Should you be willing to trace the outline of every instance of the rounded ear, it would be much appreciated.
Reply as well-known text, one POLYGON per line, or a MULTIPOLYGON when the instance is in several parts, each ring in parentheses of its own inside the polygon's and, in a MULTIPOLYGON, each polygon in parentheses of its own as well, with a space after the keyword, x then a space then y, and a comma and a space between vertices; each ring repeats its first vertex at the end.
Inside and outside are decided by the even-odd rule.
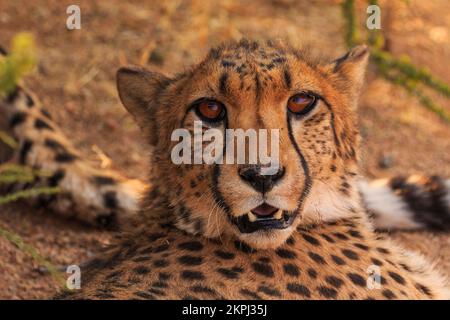
POLYGON ((117 72, 117 85, 119 96, 124 106, 132 115, 138 124, 144 131, 150 135, 150 143, 154 145, 157 140, 155 113, 157 107, 156 102, 158 94, 166 87, 170 79, 159 73, 150 71, 141 67, 133 66, 128 67, 121 67, 117 72))
POLYGON ((370 49, 365 45, 360 45, 353 48, 343 56, 333 61, 325 67, 326 71, 330 74, 336 75, 339 79, 345 83, 345 87, 350 89, 349 93, 354 95, 358 95, 364 81, 364 77, 369 55, 370 49))

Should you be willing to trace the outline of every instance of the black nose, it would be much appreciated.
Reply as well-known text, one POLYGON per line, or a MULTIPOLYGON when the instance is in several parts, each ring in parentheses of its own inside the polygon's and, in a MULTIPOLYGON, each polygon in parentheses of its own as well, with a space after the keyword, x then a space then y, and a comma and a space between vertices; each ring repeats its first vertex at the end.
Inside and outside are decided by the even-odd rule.
POLYGON ((238 173, 241 178, 242 179, 249 184, 256 190, 262 193, 266 193, 270 191, 275 185, 284 175, 285 171, 284 167, 279 167, 277 172, 272 175, 261 175, 261 167, 258 165, 246 165, 248 166, 243 166, 238 169, 238 173))

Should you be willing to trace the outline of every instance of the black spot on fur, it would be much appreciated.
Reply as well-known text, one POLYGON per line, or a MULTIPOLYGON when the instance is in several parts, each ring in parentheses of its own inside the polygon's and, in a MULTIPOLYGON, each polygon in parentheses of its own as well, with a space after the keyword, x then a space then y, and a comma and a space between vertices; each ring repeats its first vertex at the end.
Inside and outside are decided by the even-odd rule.
POLYGON ((41 108, 41 112, 44 116, 50 120, 52 119, 52 118, 49 112, 47 112, 49 111, 43 108, 41 108))
POLYGON ((320 242, 315 238, 309 235, 305 234, 302 233, 302 237, 308 242, 314 245, 315 246, 320 246, 320 242))
POLYGON ((240 292, 243 296, 253 298, 251 299, 262 300, 262 298, 256 293, 250 290, 243 288, 245 289, 241 289, 240 292))
POLYGON ((19 87, 15 87, 17 88, 6 97, 6 102, 10 104, 14 103, 14 101, 18 98, 19 92, 19 87))
POLYGON ((256 252, 256 249, 251 248, 250 246, 243 242, 236 240, 234 243, 236 249, 237 249, 245 253, 252 253, 256 252))
POLYGON ((164 243, 158 246, 153 249, 153 253, 158 253, 166 251, 169 249, 169 245, 168 243, 164 243))
POLYGON ((294 245, 295 243, 295 238, 291 236, 292 237, 289 237, 286 241, 287 244, 290 245, 294 245))
POLYGON ((58 185, 60 181, 64 178, 65 174, 65 172, 64 171, 60 169, 61 170, 57 170, 53 175, 49 177, 49 185, 50 187, 54 187, 58 185))
POLYGON ((388 299, 395 299, 396 297, 396 296, 391 290, 387 289, 386 289, 382 291, 383 296, 387 298, 388 299))
POLYGON ((359 258, 358 254, 355 252, 351 250, 347 249, 343 249, 341 252, 348 258, 352 260, 358 260, 359 258))
POLYGON ((69 153, 59 153, 57 154, 56 154, 54 159, 55 159, 56 162, 65 163, 69 163, 74 161, 78 158, 74 155, 69 153))
POLYGON ((317 277, 317 271, 311 268, 308 268, 307 272, 310 278, 311 277, 312 279, 316 279, 317 277))
POLYGON ((279 290, 272 288, 268 286, 262 285, 260 285, 258 289, 258 291, 273 297, 276 297, 280 298, 281 296, 281 294, 279 290))
POLYGON ((159 239, 164 237, 166 235, 163 233, 159 232, 156 232, 148 234, 148 236, 147 236, 149 241, 152 242, 153 242, 159 239))
POLYGON ((9 124, 10 128, 13 128, 21 124, 26 121, 27 115, 25 112, 20 112, 20 111, 16 113, 10 118, 9 124))
POLYGON ((118 205, 117 201, 116 192, 114 191, 107 191, 103 196, 103 202, 106 208, 112 209, 116 209, 118 205))
POLYGON ((283 269, 286 274, 291 276, 298 277, 300 274, 299 268, 294 264, 288 263, 283 265, 283 269))
POLYGON ((26 105, 28 108, 32 108, 35 104, 32 98, 27 93, 25 96, 26 101, 26 105))
POLYGON ((320 255, 316 253, 312 252, 308 252, 308 256, 314 261, 317 263, 321 264, 325 264, 325 262, 324 258, 320 255))
POLYGON ((337 291, 334 289, 329 287, 323 286, 319 286, 318 289, 319 293, 324 297, 328 299, 335 299, 337 296, 337 291))
POLYGON ((254 262, 252 265, 253 270, 259 274, 260 274, 267 277, 274 277, 274 272, 271 266, 269 265, 264 263, 254 262))
POLYGON ((183 265, 192 266, 194 266, 202 264, 203 260, 201 257, 186 255, 184 255, 178 258, 178 262, 183 265))
POLYGON ((308 298, 311 296, 310 291, 308 288, 303 285, 296 283, 288 283, 287 285, 287 289, 289 292, 297 294, 308 298))
POLYGON ((161 289, 168 288, 168 284, 164 281, 156 281, 152 283, 151 286, 155 288, 159 288, 161 289))
POLYGON ((381 266, 383 265, 382 261, 378 260, 380 259, 375 258, 371 258, 371 260, 374 265, 381 266))
POLYGON ((415 286, 416 288, 427 295, 431 298, 433 297, 430 289, 424 285, 422 284, 417 283, 415 286))
POLYGON ((296 253, 293 251, 286 249, 280 248, 276 250, 276 254, 280 257, 286 259, 295 259, 296 257, 296 253))
POLYGON ((359 243, 354 243, 353 245, 358 248, 362 250, 367 251, 369 250, 369 247, 363 244, 359 243))
POLYGON ((160 268, 165 267, 169 265, 169 262, 167 260, 163 259, 158 259, 160 260, 155 260, 153 263, 154 266, 160 268))
POLYGON ((44 143, 46 147, 47 147, 57 152, 66 152, 66 150, 64 146, 57 141, 53 139, 49 138, 46 138, 44 143))
POLYGON ((191 287, 190 286, 190 290, 195 293, 203 293, 214 296, 217 296, 217 292, 215 290, 205 286, 200 285, 196 285, 191 287))
POLYGON ((203 249, 203 244, 198 241, 187 241, 189 242, 184 242, 179 244, 178 246, 181 250, 182 249, 190 251, 198 251, 203 249))
POLYGON ((348 232, 351 236, 355 238, 362 239, 363 237, 360 233, 359 231, 351 229, 351 230, 348 231, 348 232))
POLYGON ((393 279, 398 283, 404 285, 406 282, 404 278, 400 275, 397 273, 392 271, 388 271, 388 273, 392 279, 393 279))
POLYGON ((348 273, 347 275, 350 280, 355 284, 359 286, 364 287, 366 286, 366 281, 361 275, 354 273, 348 273))
POLYGON ((204 280, 205 278, 205 277, 202 272, 189 270, 183 270, 180 277, 186 280, 204 280))
POLYGON ((232 61, 223 60, 222 62, 222 66, 226 68, 229 67, 233 67, 237 65, 232 61))
POLYGON ((24 164, 26 163, 26 158, 32 147, 33 143, 31 140, 27 139, 25 139, 25 140, 21 146, 19 153, 19 163, 23 165, 24 164))
POLYGON ((47 122, 39 118, 35 120, 34 126, 35 128, 40 130, 42 129, 53 130, 53 129, 47 122))
POLYGON ((334 236, 341 240, 348 240, 349 238, 345 235, 341 233, 337 232, 333 234, 335 235, 334 236))
POLYGON ((213 252, 216 254, 215 255, 222 259, 227 260, 229 260, 234 259, 235 255, 234 253, 221 250, 217 250, 213 252))
POLYGON ((114 185, 116 182, 114 178, 106 176, 94 176, 93 179, 94 183, 98 185, 114 185))
POLYGON ((150 269, 148 267, 144 266, 138 266, 133 269, 133 272, 140 275, 144 275, 149 273, 150 271, 150 269))
POLYGON ((160 273, 159 274, 159 279, 162 281, 166 281, 172 278, 172 275, 168 273, 162 272, 160 273))
POLYGON ((329 284, 336 288, 340 288, 342 286, 343 282, 344 281, 339 278, 334 276, 327 276, 326 278, 325 276, 325 281, 329 284))
POLYGON ((321 234, 321 235, 327 242, 331 243, 335 243, 335 240, 326 234, 321 234))
POLYGON ((384 248, 377 248, 376 250, 381 253, 385 254, 389 254, 390 253, 389 250, 388 250, 384 248))
POLYGON ((139 292, 135 292, 134 295, 140 298, 151 300, 154 300, 156 298, 153 294, 142 291, 137 291, 139 292))
POLYGON ((239 274, 243 272, 243 269, 240 267, 233 267, 233 268, 226 269, 228 268, 221 268, 217 269, 217 272, 229 279, 237 279, 239 275, 239 274))

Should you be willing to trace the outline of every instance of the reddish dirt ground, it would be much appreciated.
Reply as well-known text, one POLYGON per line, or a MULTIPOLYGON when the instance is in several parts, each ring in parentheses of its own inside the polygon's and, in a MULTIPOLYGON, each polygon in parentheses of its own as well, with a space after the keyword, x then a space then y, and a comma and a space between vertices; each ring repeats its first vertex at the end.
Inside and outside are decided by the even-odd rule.
MULTIPOLYGON (((39 52, 39 70, 27 79, 26 83, 39 97, 65 132, 88 157, 98 162, 98 154, 92 150, 100 149, 111 159, 115 168, 119 168, 131 177, 143 178, 146 152, 137 127, 121 106, 116 93, 114 77, 115 70, 124 63, 144 64, 168 73, 182 69, 199 60, 211 46, 225 40, 246 36, 252 38, 285 38, 294 44, 309 43, 335 57, 345 52, 343 37, 343 21, 339 1, 319 0, 312 5, 305 1, 283 0, 265 0, 260 2, 231 0, 219 1, 147 1, 79 1, 82 15, 82 30, 68 31, 65 27, 66 9, 72 2, 59 0, 37 1, 16 0, 0 2, 0 43, 6 45, 18 31, 31 31, 35 36, 39 52)), ((365 173, 370 177, 379 177, 420 172, 450 177, 450 127, 401 89, 376 76, 371 67, 359 109, 364 154, 362 164, 365 173), (389 168, 382 168, 379 164, 381 158, 390 158, 389 168)), ((450 2, 444 0, 412 1, 381 1, 383 34, 388 38, 389 50, 396 55, 408 54, 416 64, 425 66, 446 82, 450 84, 450 71, 447 64, 450 59, 450 2)), ((17 233, 55 265, 78 264, 92 256, 99 246, 107 244, 111 237, 109 232, 101 231, 55 216, 41 208, 29 207, 21 202, 0 210, 0 226, 17 233)), ((0 238, 0 299, 34 299, 51 297, 58 289, 58 284, 32 258, 5 239, 0 238)), ((396 232, 391 235, 409 248, 418 250, 437 263, 444 272, 450 275, 450 239, 449 235, 424 232, 396 232)), ((357 7, 360 18, 364 18, 366 6, 360 0, 357 7)), ((432 94, 435 100, 450 110, 449 101, 432 94)))

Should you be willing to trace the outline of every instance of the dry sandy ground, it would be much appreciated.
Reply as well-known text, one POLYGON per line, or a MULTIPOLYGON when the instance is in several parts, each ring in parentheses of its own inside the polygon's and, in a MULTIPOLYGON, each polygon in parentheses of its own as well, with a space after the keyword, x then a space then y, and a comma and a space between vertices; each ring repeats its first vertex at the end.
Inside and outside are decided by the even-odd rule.
MULTIPOLYGON (((226 39, 277 37, 285 38, 294 43, 310 42, 325 52, 337 56, 346 51, 343 39, 343 22, 338 1, 315 1, 313 6, 306 1, 283 0, 247 1, 230 0, 222 1, 163 1, 119 1, 79 1, 82 12, 82 30, 68 32, 65 27, 66 7, 73 2, 56 0, 38 1, 17 0, 0 2, 0 42, 7 45, 15 33, 25 30, 33 32, 38 45, 40 66, 37 73, 27 79, 27 85, 35 91, 65 131, 91 159, 98 162, 99 156, 92 150, 98 148, 112 159, 114 167, 120 168, 130 176, 143 178, 142 172, 145 165, 145 151, 136 126, 120 105, 115 88, 114 74, 118 66, 125 63, 147 64, 169 73, 182 69, 199 60, 209 47, 226 39)), ((450 127, 419 105, 417 101, 402 90, 375 76, 372 69, 360 105, 361 131, 363 135, 364 158, 362 166, 369 177, 379 177, 417 172, 436 173, 450 177, 450 127), (392 165, 385 170, 379 164, 382 157, 392 158, 392 165)), ((450 71, 447 64, 450 59, 450 4, 447 0, 403 1, 389 1, 389 6, 382 2, 382 24, 392 52, 397 55, 405 53, 411 56, 415 63, 427 66, 446 82, 450 84, 450 71)), ((96 249, 110 240, 110 234, 59 218, 41 208, 32 208, 20 203, 0 210, 0 225, 19 234, 24 240, 37 248, 41 254, 56 265, 77 264, 92 256, 96 249)), ((57 284, 37 263, 6 240, 0 238, 0 298, 48 298, 57 291, 57 284)), ((392 235, 409 248, 417 249, 439 264, 442 270, 450 275, 450 238, 446 235, 438 235, 425 232, 399 232, 392 235)), ((358 10, 360 17, 364 17, 366 7, 359 1, 358 10)), ((436 100, 450 109, 449 101, 435 96, 436 100)))

